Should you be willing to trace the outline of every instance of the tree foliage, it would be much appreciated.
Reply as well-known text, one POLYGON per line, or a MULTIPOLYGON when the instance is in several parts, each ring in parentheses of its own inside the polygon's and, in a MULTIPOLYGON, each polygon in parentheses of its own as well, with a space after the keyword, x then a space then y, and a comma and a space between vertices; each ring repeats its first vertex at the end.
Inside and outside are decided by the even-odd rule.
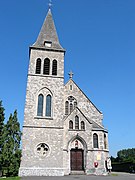
MULTIPOLYGON (((5 110, 3 106, 2 105, 2 101, 0 101, 0 166, 1 166, 2 162, 2 154, 3 140, 3 136, 4 122, 5 117, 4 110, 5 110)), ((0 168, 1 168, 1 167, 0 167, 0 168)))
POLYGON ((135 162, 135 148, 131 148, 133 149, 125 149, 118 151, 117 156, 119 161, 123 162, 132 161, 130 162, 135 162))
POLYGON ((130 162, 135 163, 135 148, 130 148, 132 149, 124 149, 117 152, 117 157, 116 158, 112 157, 111 156, 111 161, 114 162, 130 162))
POLYGON ((0 134, 1 132, 0 140, 1 144, 0 153, 1 151, 0 157, 0 161, 2 168, 3 171, 5 175, 10 176, 14 176, 18 175, 19 166, 20 166, 21 153, 20 146, 21 136, 20 125, 18 121, 17 114, 17 110, 15 110, 13 115, 11 114, 6 124, 4 124, 4 109, 2 106, 1 101, 0 103, 0 134))

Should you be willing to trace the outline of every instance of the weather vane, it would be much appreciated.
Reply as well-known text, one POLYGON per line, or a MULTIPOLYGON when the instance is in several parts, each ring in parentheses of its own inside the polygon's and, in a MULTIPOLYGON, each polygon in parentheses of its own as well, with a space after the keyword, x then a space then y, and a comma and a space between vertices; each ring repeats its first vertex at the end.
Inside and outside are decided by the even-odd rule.
POLYGON ((51 9, 52 5, 52 0, 49 0, 48 7, 49 5, 49 9, 51 9))

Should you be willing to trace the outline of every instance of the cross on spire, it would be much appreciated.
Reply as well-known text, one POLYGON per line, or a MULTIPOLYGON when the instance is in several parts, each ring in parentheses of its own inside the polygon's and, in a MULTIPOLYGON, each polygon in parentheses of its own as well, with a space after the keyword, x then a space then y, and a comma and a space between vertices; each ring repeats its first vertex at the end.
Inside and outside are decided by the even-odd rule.
POLYGON ((52 0, 49 0, 48 7, 49 5, 49 9, 51 9, 52 5, 52 0))
POLYGON ((74 74, 73 73, 71 70, 68 74, 70 79, 72 79, 74 74))

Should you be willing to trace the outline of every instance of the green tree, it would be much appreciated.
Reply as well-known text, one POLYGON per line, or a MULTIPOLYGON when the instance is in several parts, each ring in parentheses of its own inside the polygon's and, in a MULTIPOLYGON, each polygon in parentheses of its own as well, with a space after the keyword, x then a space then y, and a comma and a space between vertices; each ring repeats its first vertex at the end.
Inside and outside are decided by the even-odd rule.
POLYGON ((117 155, 119 163, 120 162, 127 162, 128 161, 135 162, 135 148, 131 148, 133 149, 125 149, 118 151, 117 155))
MULTIPOLYGON (((2 165, 2 154, 3 140, 3 136, 4 122, 5 117, 4 110, 5 110, 3 106, 2 105, 2 101, 0 101, 0 166, 2 165)), ((2 167, 0 167, 0 168, 1 168, 2 167)))
POLYGON ((11 114, 9 118, 9 119, 4 127, 4 135, 3 133, 4 139, 4 144, 2 152, 3 162, 3 166, 5 170, 7 175, 10 176, 14 176, 18 174, 18 170, 20 165, 21 152, 20 147, 21 136, 20 125, 18 121, 17 115, 17 111, 16 109, 13 115, 11 114))

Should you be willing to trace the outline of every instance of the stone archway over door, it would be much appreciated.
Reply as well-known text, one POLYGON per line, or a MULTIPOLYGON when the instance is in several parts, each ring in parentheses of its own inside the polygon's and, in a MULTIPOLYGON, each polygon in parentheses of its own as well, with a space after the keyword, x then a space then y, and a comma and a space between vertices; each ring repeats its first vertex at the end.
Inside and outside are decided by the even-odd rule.
POLYGON ((71 171, 80 171, 84 170, 84 151, 81 149, 71 149, 70 154, 71 152, 70 157, 71 167, 71 171))

